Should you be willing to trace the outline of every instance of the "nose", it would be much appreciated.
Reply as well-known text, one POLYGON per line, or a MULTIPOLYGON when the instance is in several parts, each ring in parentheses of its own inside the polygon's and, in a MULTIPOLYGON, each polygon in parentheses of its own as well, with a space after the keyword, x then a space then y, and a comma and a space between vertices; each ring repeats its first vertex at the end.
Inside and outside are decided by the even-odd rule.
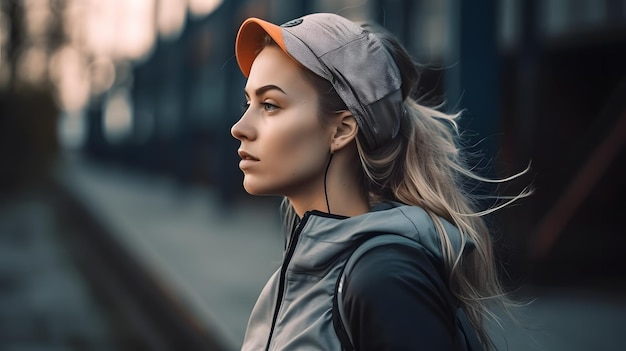
POLYGON ((231 135, 236 139, 241 141, 245 139, 246 140, 253 140, 255 136, 254 129, 249 120, 248 111, 246 111, 242 116, 231 128, 231 135))

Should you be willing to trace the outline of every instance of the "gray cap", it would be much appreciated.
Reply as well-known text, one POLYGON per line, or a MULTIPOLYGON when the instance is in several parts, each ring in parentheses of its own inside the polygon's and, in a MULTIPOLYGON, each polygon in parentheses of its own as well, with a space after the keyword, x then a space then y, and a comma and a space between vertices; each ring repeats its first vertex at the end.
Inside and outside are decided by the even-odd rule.
POLYGON ((268 35, 291 57, 305 67, 330 82, 356 119, 366 148, 370 150, 376 149, 395 137, 398 133, 403 110, 400 72, 392 57, 383 44, 376 36, 350 20, 334 14, 319 13, 305 16, 288 22, 279 26, 257 18, 248 18, 240 27, 236 42, 236 55, 239 66, 244 75, 248 77, 253 62, 257 55, 264 36, 268 35))

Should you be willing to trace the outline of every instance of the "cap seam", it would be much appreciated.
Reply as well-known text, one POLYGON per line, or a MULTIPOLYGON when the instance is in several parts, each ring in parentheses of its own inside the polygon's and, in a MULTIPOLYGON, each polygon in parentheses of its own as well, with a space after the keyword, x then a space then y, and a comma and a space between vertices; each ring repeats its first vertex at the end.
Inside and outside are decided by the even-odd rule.
POLYGON ((325 56, 331 53, 344 48, 344 47, 348 46, 353 43, 366 37, 368 33, 362 33, 361 35, 356 38, 353 39, 331 50, 329 50, 317 57, 320 59, 324 56, 325 56))
MULTIPOLYGON (((314 50, 306 43, 299 37, 291 32, 291 31, 284 29, 282 30, 288 33, 300 43, 309 50, 322 66, 322 67, 326 74, 330 75, 331 77, 333 76, 331 72, 325 62, 320 61, 321 56, 317 56, 314 50)), ((285 44, 285 50, 288 55, 297 62, 304 67, 310 71, 314 73, 315 73, 313 70, 305 65, 293 56, 293 54, 289 53, 286 42, 285 44)), ((321 78, 328 79, 324 77, 323 77, 321 78)))

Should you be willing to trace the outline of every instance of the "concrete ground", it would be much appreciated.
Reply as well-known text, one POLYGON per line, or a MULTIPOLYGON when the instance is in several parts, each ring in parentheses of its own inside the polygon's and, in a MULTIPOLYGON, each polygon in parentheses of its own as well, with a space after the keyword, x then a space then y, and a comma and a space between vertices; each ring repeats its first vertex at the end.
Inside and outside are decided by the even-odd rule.
MULTIPOLYGON (((276 201, 266 199, 237 202, 233 208, 225 208, 209 188, 181 188, 170 180, 100 165, 75 158, 68 158, 59 169, 59 177, 83 203, 105 223, 116 240, 133 253, 137 260, 169 287, 200 320, 207 325, 233 350, 238 349, 244 335, 247 318, 258 294, 267 279, 279 265, 283 246, 276 201)), ((36 201, 25 202, 0 208, 0 350, 54 350, 58 349, 115 350, 117 346, 106 340, 116 340, 109 317, 91 296, 88 289, 55 240, 55 223, 44 203, 36 201), (86 347, 74 348, 69 340, 84 340, 86 347), (61 326, 51 321, 55 318, 64 318, 67 322, 61 326), (49 347, 19 347, 38 343, 49 347), (29 232, 25 237, 14 233, 29 232), (54 348, 56 344, 69 346, 54 348)), ((587 291, 562 288, 527 288, 523 291, 535 301, 521 309, 522 326, 504 321, 503 330, 494 329, 492 333, 500 350, 521 351, 558 350, 625 350, 621 337, 626 334, 626 297, 611 291, 587 291)))
POLYGON ((120 350, 121 333, 115 327, 115 321, 85 282, 78 269, 70 257, 60 235, 65 229, 54 214, 54 210, 47 196, 38 192, 34 192, 22 196, 0 206, 0 350, 6 351, 31 350, 120 350))

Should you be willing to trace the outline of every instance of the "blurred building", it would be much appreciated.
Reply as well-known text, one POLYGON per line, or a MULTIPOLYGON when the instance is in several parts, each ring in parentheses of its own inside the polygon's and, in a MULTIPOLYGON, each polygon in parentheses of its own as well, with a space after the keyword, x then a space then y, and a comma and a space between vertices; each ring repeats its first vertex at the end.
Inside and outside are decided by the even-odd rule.
POLYGON ((235 201, 241 193, 235 141, 230 135, 230 126, 240 117, 244 82, 232 53, 237 28, 246 17, 256 16, 280 23, 311 12, 335 12, 355 20, 373 20, 396 34, 422 67, 420 95, 424 102, 443 105, 450 111, 466 110, 462 126, 468 130, 467 148, 480 152, 494 165, 484 171, 489 176, 503 177, 521 171, 530 163, 531 173, 505 190, 511 195, 533 182, 536 195, 491 219, 499 229, 499 249, 514 277, 530 275, 537 281, 560 281, 570 283, 600 279, 614 281, 626 278, 626 267, 618 261, 626 240, 617 218, 623 211, 626 98, 626 0, 504 0, 496 1, 426 0, 316 1, 264 0, 192 1, 186 6, 170 0, 138 1, 88 1, 46 2, 49 10, 41 12, 30 2, 9 1, 3 3, 2 52, 3 105, 2 133, 6 160, 20 159, 6 150, 43 130, 10 116, 12 94, 25 95, 12 88, 19 79, 41 87, 37 80, 49 74, 48 101, 53 94, 59 103, 61 139, 56 134, 57 107, 50 103, 48 125, 26 158, 54 158, 57 143, 78 148, 91 158, 154 174, 171 176, 182 186, 199 183, 220 189, 224 203, 235 201), (117 36, 107 36, 109 23, 95 18, 118 18, 117 36), (19 16, 24 17, 29 39, 20 38, 19 16), (66 20, 49 20, 51 32, 35 26, 41 18, 66 20), (84 17, 96 10, 102 17, 84 17), (141 27, 148 34, 132 36, 141 27), (42 71, 20 68, 42 66, 42 71), (134 20, 125 22, 121 13, 134 20))

